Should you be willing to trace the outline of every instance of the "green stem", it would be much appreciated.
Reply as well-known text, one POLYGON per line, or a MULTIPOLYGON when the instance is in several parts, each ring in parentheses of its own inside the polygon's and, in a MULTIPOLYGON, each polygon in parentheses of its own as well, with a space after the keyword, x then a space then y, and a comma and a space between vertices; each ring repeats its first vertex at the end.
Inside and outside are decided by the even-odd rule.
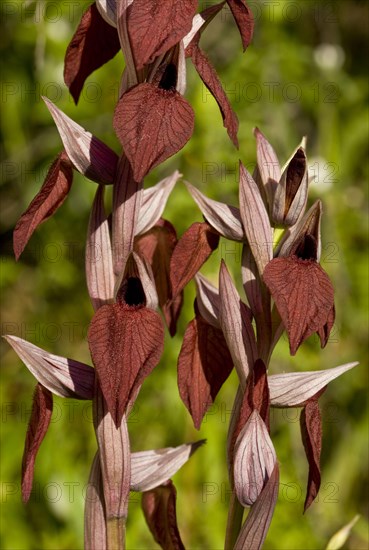
POLYGON ((107 533, 106 531, 107 546, 107 550, 125 550, 125 517, 119 518, 108 518, 106 524, 107 533))
POLYGON ((242 526, 242 524, 244 509, 238 500, 234 490, 233 490, 230 501, 226 533, 225 546, 225 550, 233 550, 242 526))

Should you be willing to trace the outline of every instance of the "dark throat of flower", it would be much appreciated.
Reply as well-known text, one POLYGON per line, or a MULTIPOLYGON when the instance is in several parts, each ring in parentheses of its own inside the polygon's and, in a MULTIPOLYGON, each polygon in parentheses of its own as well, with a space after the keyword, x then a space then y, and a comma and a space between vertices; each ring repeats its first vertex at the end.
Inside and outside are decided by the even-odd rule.
POLYGON ((317 261, 317 242, 316 238, 312 235, 306 233, 301 239, 296 246, 295 250, 293 254, 300 259, 305 260, 310 260, 317 261))
POLYGON ((121 288, 118 293, 117 300, 125 303, 129 306, 139 306, 144 307, 146 304, 146 299, 143 287, 141 282, 138 277, 128 277, 123 283, 121 288))

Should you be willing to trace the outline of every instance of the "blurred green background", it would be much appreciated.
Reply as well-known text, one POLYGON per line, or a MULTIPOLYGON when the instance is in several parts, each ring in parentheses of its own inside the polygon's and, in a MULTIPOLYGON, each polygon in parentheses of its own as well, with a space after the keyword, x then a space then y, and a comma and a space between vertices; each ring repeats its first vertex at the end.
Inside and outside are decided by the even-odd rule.
MULTIPOLYGON (((272 412, 272 434, 281 468, 281 489, 275 514, 265 545, 265 549, 322 549, 336 531, 360 513, 360 518, 343 548, 354 550, 368 548, 367 300, 368 172, 368 76, 367 71, 368 5, 367 1, 259 1, 250 2, 256 21, 254 41, 244 55, 238 34, 228 10, 224 10, 203 36, 202 45, 213 61, 240 120, 239 151, 234 149, 228 138, 215 103, 189 64, 187 97, 196 111, 196 125, 193 137, 183 151, 152 172, 145 183, 149 186, 178 168, 187 179, 213 198, 237 205, 236 170, 239 158, 251 169, 255 162, 254 125, 266 134, 284 163, 303 135, 308 135, 308 156, 315 179, 311 187, 310 201, 320 197, 324 203, 322 267, 331 275, 336 291, 337 321, 326 349, 321 351, 316 338, 310 338, 291 359, 285 337, 277 347, 271 366, 271 372, 330 368, 357 359, 361 365, 331 384, 321 400, 323 415, 322 485, 319 499, 304 516, 302 512, 308 468, 299 434, 298 410, 272 412)), ((60 138, 40 95, 47 95, 62 110, 119 152, 119 144, 112 131, 112 113, 116 101, 123 62, 120 55, 89 78, 76 108, 63 83, 63 55, 88 1, 2 1, 1 6, 2 31, 0 35, 2 71, 1 126, 1 271, 2 333, 16 334, 52 352, 90 363, 85 333, 93 312, 88 298, 84 276, 84 243, 90 207, 97 184, 76 175, 69 198, 55 216, 37 230, 18 264, 14 261, 11 242, 14 225, 42 184, 49 165, 61 149, 60 138)), ((83 545, 83 503, 90 465, 96 449, 89 404, 55 398, 53 421, 36 461, 35 491, 27 507, 22 505, 20 494, 20 464, 35 380, 5 343, 1 343, 1 549, 81 549, 83 545)), ((225 446, 227 427, 237 382, 233 373, 197 433, 176 389, 176 362, 184 329, 193 314, 194 287, 189 284, 176 338, 168 338, 161 363, 143 386, 129 423, 133 451, 174 445, 206 437, 207 443, 174 478, 178 491, 177 509, 180 529, 187 549, 222 549, 228 500, 225 446)), ((181 234, 193 222, 203 218, 180 182, 171 195, 165 214, 181 234)), ((142 518, 138 495, 132 495, 129 515, 127 549, 132 550, 157 548, 142 518)), ((222 256, 239 280, 240 248, 232 243, 223 243, 202 271, 215 281, 222 256)))

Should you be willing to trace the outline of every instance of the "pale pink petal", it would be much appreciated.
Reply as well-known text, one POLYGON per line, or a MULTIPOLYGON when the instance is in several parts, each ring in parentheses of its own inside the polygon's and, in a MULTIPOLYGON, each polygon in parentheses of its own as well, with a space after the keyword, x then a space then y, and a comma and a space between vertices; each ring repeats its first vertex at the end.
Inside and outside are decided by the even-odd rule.
POLYGON ((238 500, 244 506, 250 506, 255 503, 267 481, 272 474, 276 461, 276 454, 266 426, 258 411, 254 410, 238 436, 236 441, 234 453, 234 485, 238 500))
POLYGON ((201 446, 205 443, 205 439, 194 443, 184 444, 177 447, 171 447, 160 449, 137 452, 131 453, 131 491, 147 491, 156 487, 172 477, 189 459, 192 454, 201 446))
POLYGON ((86 263, 86 279, 90 298, 94 308, 96 310, 103 305, 112 301, 114 296, 114 277, 111 245, 108 220, 106 216, 104 205, 104 186, 100 185, 97 191, 91 212, 87 236, 85 265, 86 263))
POLYGON ((281 172, 279 161, 274 149, 259 129, 255 127, 254 132, 257 142, 257 166, 259 171, 261 182, 264 188, 270 210, 272 209, 275 190, 278 182, 280 180, 281 172))
POLYGON ((99 448, 100 459, 106 514, 107 520, 112 519, 127 518, 131 471, 130 444, 127 426, 126 416, 124 414, 118 428, 110 413, 101 390, 97 386, 94 402, 94 425, 99 448))
POLYGON ((132 255, 137 267, 138 275, 142 285, 145 294, 146 302, 146 307, 151 308, 149 309, 157 310, 159 306, 159 302, 157 290, 156 288, 154 275, 150 264, 145 257, 141 256, 133 251, 132 255))
POLYGON ((127 12, 134 0, 120 0, 117 4, 117 27, 119 38, 125 61, 126 67, 125 90, 127 90, 138 83, 139 81, 135 66, 128 30, 127 12))
POLYGON ((106 550, 106 528, 105 513, 104 496, 102 482, 99 452, 96 452, 91 469, 85 496, 84 531, 84 540, 85 550, 106 550))
POLYGON ((206 277, 199 273, 195 276, 197 303, 200 314, 207 322, 216 328, 220 328, 219 317, 220 301, 218 289, 213 285, 210 282, 206 277))
POLYGON ((44 386, 53 393, 62 397, 70 397, 80 399, 92 399, 95 375, 94 369, 89 366, 74 360, 51 354, 36 346, 16 336, 8 335, 3 336, 36 379, 44 386))
POLYGON ((254 410, 243 428, 237 438, 234 453, 234 464, 233 468, 234 476, 234 485, 237 497, 242 506, 252 506, 262 491, 274 468, 277 459, 272 441, 268 432, 267 428, 258 411, 254 410))
POLYGON ((241 218, 248 242, 256 262, 260 275, 262 275, 265 267, 273 257, 272 238, 272 231, 268 215, 259 190, 257 185, 249 173, 240 161, 240 206, 241 218))
POLYGON ((245 235, 242 224, 240 212, 238 208, 210 199, 201 193, 196 187, 192 186, 189 182, 185 182, 188 189, 199 208, 210 225, 224 237, 236 241, 244 241, 245 235))
POLYGON ((276 462, 274 469, 258 499, 252 507, 242 527, 241 531, 234 547, 234 550, 260 550, 262 547, 273 516, 275 506, 278 498, 279 486, 279 468, 276 462))
POLYGON ((242 387, 245 388, 247 378, 250 370, 253 366, 258 356, 254 331, 251 322, 251 313, 249 308, 241 300, 223 260, 222 261, 219 278, 220 311, 219 320, 220 324, 234 362, 235 367, 242 387))
POLYGON ((135 236, 140 235, 152 228, 161 217, 167 202, 168 198, 176 183, 182 175, 177 170, 169 176, 150 188, 143 190, 142 199, 139 215, 136 227, 136 231, 135 236))
POLYGON ((71 119, 60 110, 47 98, 42 97, 54 120, 58 130, 66 152, 70 160, 78 171, 90 179, 98 183, 107 184, 112 184, 114 180, 118 159, 117 154, 101 141, 71 119))
POLYGON ((295 407, 300 406, 317 393, 330 382, 359 364, 356 362, 352 362, 333 368, 320 371, 296 372, 277 374, 268 376, 268 381, 271 401, 271 405, 277 407, 295 407))
POLYGON ((242 263, 241 267, 242 281, 247 299, 256 323, 258 346, 259 352, 262 357, 267 357, 270 352, 271 331, 272 327, 270 308, 270 294, 267 289, 259 274, 254 257, 248 244, 243 246, 242 257, 242 263))
POLYGON ((178 60, 176 64, 177 72, 177 79, 176 90, 182 95, 184 95, 186 91, 187 77, 185 52, 184 48, 183 41, 179 42, 178 60))
POLYGON ((136 233, 136 229, 140 213, 142 193, 142 181, 137 183, 134 179, 132 169, 127 157, 123 154, 119 161, 116 179, 114 186, 113 193, 112 229, 113 249, 113 258, 114 272, 116 276, 121 276, 128 258, 133 249, 134 238, 136 233))
POLYGON ((153 62, 157 56, 164 54, 181 41, 182 38, 190 31, 192 24, 192 20, 197 8, 197 0, 172 0, 163 2, 162 0, 135 0, 132 4, 130 10, 127 10, 127 20, 129 37, 135 62, 137 69, 141 69, 146 65, 153 62))

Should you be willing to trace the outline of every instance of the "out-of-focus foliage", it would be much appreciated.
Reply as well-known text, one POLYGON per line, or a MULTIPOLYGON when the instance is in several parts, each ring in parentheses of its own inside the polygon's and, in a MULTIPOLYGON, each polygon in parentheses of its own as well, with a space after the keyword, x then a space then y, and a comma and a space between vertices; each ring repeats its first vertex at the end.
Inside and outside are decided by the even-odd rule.
MULTIPOLYGON (((255 143, 251 130, 256 125, 266 134, 283 162, 304 135, 308 135, 308 155, 315 180, 311 187, 311 201, 321 196, 324 206, 322 267, 331 275, 336 291, 337 322, 325 351, 320 349, 316 337, 305 343, 294 358, 289 357, 286 339, 277 346, 270 372, 326 368, 359 359, 360 366, 333 382, 321 400, 323 416, 322 486, 318 502, 303 517, 302 512, 308 470, 299 433, 298 410, 275 412, 272 417, 272 435, 280 461, 281 485, 278 504, 265 549, 322 549, 334 533, 358 514, 362 515, 344 547, 353 550, 368 548, 367 381, 367 203, 368 87, 366 57, 368 38, 368 4, 365 0, 319 1, 250 1, 256 20, 255 38, 245 55, 241 53, 241 43, 229 12, 225 9, 203 37, 202 44, 214 62, 240 120, 240 151, 235 150, 227 137, 216 105, 190 66, 187 96, 197 112, 195 134, 184 150, 147 177, 148 186, 178 167, 185 177, 214 199, 238 204, 236 174, 239 157, 251 169, 255 162, 255 143)), ((18 218, 42 184, 48 167, 61 148, 60 138, 40 95, 46 95, 75 120, 119 151, 112 129, 112 112, 116 102, 123 63, 120 55, 88 79, 77 108, 62 83, 64 51, 88 2, 67 0, 2 0, 1 63, 2 61, 1 133, 2 333, 16 334, 52 352, 89 362, 86 332, 92 314, 84 279, 84 242, 90 206, 97 185, 76 175, 71 194, 61 209, 35 233, 20 261, 15 264, 11 248, 12 231, 18 218)), ((35 492, 25 508, 20 498, 20 466, 34 383, 33 378, 6 344, 2 346, 1 388, 1 549, 77 549, 83 546, 83 507, 89 468, 96 448, 89 404, 57 399, 51 427, 36 461, 35 492)), ((232 374, 197 434, 176 389, 176 361, 184 328, 193 315, 194 287, 188 286, 177 337, 167 340, 162 361, 143 387, 129 423, 133 450, 174 445, 204 437, 209 441, 174 478, 177 487, 179 523, 187 548, 222 549, 229 489, 227 481, 225 445, 227 428, 237 381, 232 374)), ((202 216, 180 182, 169 200, 166 216, 180 232, 202 216)), ((143 521, 138 494, 131 497, 127 547, 132 550, 156 547, 143 521)), ((223 241, 203 271, 216 282, 220 259, 224 257, 239 280, 240 247, 223 241)), ((213 3, 202 1, 203 8, 213 3)))

